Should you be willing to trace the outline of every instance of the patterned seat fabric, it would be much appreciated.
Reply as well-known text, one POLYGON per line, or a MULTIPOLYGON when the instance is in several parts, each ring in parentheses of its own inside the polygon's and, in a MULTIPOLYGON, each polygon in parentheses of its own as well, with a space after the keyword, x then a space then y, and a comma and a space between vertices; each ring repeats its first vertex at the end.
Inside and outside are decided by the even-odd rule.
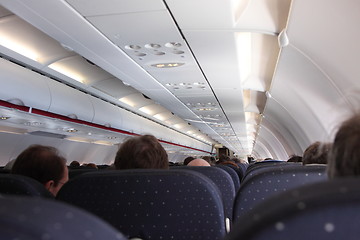
POLYGON ((210 180, 201 174, 191 171, 173 170, 135 169, 133 170, 118 170, 84 174, 77 177, 65 184, 58 194, 59 199, 86 209, 107 221, 129 237, 138 237, 144 239, 222 239, 225 235, 225 227, 223 207, 220 193, 210 180))
POLYGON ((1 239, 10 239, 33 240, 45 239, 58 240, 84 240, 95 239, 122 240, 126 239, 120 232, 107 223, 95 216, 78 208, 59 202, 53 199, 36 198, 13 196, 3 196, 0 200, 0 225, 1 239))
POLYGON ((240 186, 240 180, 239 176, 236 171, 232 168, 228 166, 222 165, 216 165, 216 167, 220 168, 226 171, 231 177, 234 183, 235 191, 235 193, 239 190, 240 186))
POLYGON ((23 195, 31 196, 34 197, 38 197, 53 198, 53 195, 48 191, 45 188, 41 183, 34 179, 27 177, 27 176, 11 174, 0 174, 0 194, 23 195))
POLYGON ((183 166, 179 167, 175 167, 174 169, 181 170, 179 169, 195 171, 204 175, 207 177, 212 180, 212 181, 220 191, 223 203, 225 215, 225 217, 232 221, 233 207, 235 195, 235 187, 232 179, 228 173, 224 170, 221 169, 217 167, 210 167, 190 166, 183 166))
POLYGON ((276 168, 268 168, 254 175, 243 182, 235 199, 234 206, 234 222, 236 222, 239 217, 261 202, 270 197, 290 189, 298 187, 307 184, 326 180, 327 178, 325 171, 325 165, 309 165, 305 166, 301 165, 294 165, 292 166, 288 165, 284 167, 280 166, 276 168))
POLYGON ((275 196, 257 206, 239 219, 238 224, 225 240, 233 240, 244 239, 251 240, 266 240, 289 239, 295 240, 314 239, 325 239, 329 240, 348 239, 358 239, 360 234, 359 221, 360 223, 360 178, 347 178, 318 182, 290 190, 281 194, 275 196))
POLYGON ((264 171, 268 171, 268 169, 273 168, 283 168, 297 166, 302 166, 302 163, 297 163, 281 161, 268 161, 264 162, 258 162, 250 165, 247 169, 243 178, 243 180, 242 182, 249 178, 250 177, 255 175, 264 171))
POLYGON ((98 171, 98 169, 86 168, 80 168, 72 169, 70 167, 68 171, 69 179, 72 179, 80 175, 90 172, 98 171))

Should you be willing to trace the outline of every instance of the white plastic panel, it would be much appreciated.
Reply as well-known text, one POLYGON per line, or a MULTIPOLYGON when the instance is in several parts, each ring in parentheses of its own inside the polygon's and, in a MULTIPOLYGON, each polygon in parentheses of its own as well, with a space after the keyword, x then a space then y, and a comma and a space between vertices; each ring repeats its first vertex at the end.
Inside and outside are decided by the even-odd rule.
POLYGON ((19 99, 23 102, 25 106, 36 108, 43 110, 48 110, 50 105, 51 99, 50 92, 48 87, 46 83, 47 78, 39 74, 15 64, 1 58, 0 59, 0 82, 1 86, 0 91, 0 99, 6 101, 14 99, 19 99))
POLYGON ((254 147, 255 148, 256 148, 258 144, 258 146, 262 146, 260 147, 264 149, 263 150, 267 152, 267 155, 260 155, 259 157, 263 159, 268 158, 272 158, 278 160, 283 160, 281 159, 280 159, 272 147, 272 143, 268 141, 266 141, 260 137, 259 136, 254 147))
POLYGON ((11 15, 0 19, 0 33, 1 37, 0 44, 13 50, 45 66, 57 60, 62 58, 67 57, 74 55, 74 53, 66 50, 57 42, 22 19, 15 15, 11 15))
POLYGON ((134 93, 138 93, 138 91, 131 87, 123 84, 122 81, 116 78, 109 78, 111 79, 104 80, 91 85, 95 88, 101 91, 102 92, 107 94, 117 99, 119 99, 123 97, 134 93))
POLYGON ((24 150, 28 147, 33 144, 37 144, 56 147, 63 156, 67 159, 68 165, 71 161, 76 160, 82 163, 88 163, 92 162, 98 164, 111 164, 114 160, 118 146, 109 146, 94 144, 69 141, 64 139, 60 139, 45 137, 30 135, 17 135, 4 133, 0 133, 0 149, 2 153, 0 157, 0 166, 4 166, 8 161, 15 158, 24 150))
MULTIPOLYGON (((270 142, 271 140, 271 136, 274 136, 281 146, 281 150, 283 149, 287 156, 294 155, 292 154, 302 155, 302 149, 298 148, 293 149, 289 144, 289 140, 285 138, 284 137, 278 130, 278 129, 274 127, 272 123, 267 119, 269 118, 263 118, 261 124, 261 130, 265 130, 260 132, 259 133, 263 139, 270 142), (263 133, 266 129, 267 134, 263 134, 263 133), (297 151, 299 152, 294 152, 297 151)), ((277 155, 279 155, 278 152, 277 155)))
POLYGON ((96 66, 86 61, 83 57, 78 55, 64 58, 49 65, 49 67, 86 85, 92 85, 96 83, 114 77, 108 73, 96 66))
POLYGON ((87 94, 84 93, 63 84, 52 80, 48 82, 51 93, 52 99, 51 104, 49 110, 50 112, 66 116, 72 115, 76 115, 78 119, 87 121, 92 122, 94 115, 94 111, 93 106, 87 94))
POLYGON ((291 44, 308 56, 314 63, 318 65, 341 90, 345 94, 354 89, 359 87, 360 71, 359 65, 360 59, 360 50, 359 46, 360 38, 360 32, 356 23, 360 23, 360 13, 359 15, 360 2, 356 0, 344 0, 340 1, 334 0, 319 0, 315 1, 309 0, 295 0, 292 5, 292 10, 287 29, 287 33, 291 44))
POLYGON ((264 145, 269 147, 269 151, 271 151, 273 157, 278 159, 279 160, 287 160, 289 156, 289 155, 286 151, 282 143, 278 137, 270 130, 264 127, 262 127, 259 131, 259 135, 257 139, 257 143, 261 141, 264 145))
POLYGON ((122 113, 119 107, 92 96, 89 96, 89 100, 90 99, 94 109, 94 117, 92 122, 100 125, 107 126, 118 129, 122 129, 123 127, 123 118, 122 113))
POLYGON ((326 74, 320 69, 313 62, 292 46, 288 46, 282 50, 281 56, 273 82, 271 93, 274 100, 278 102, 290 115, 293 119, 287 119, 285 125, 296 136, 303 134, 290 127, 291 121, 296 121, 307 137, 307 141, 303 143, 307 146, 316 141, 329 141, 334 127, 336 124, 335 117, 340 117, 337 104, 344 101, 336 85, 331 82, 326 74))
MULTIPOLYGON (((269 99, 267 102, 266 108, 264 113, 266 117, 266 121, 270 122, 271 124, 277 131, 287 142, 288 144, 295 153, 302 153, 308 145, 309 140, 305 134, 303 129, 299 125, 295 118, 294 120, 285 109, 275 101, 273 99, 269 99)), ((267 141, 269 139, 264 139, 267 141)))
POLYGON ((67 2, 71 4, 75 9, 85 16, 94 15, 103 15, 121 13, 140 12, 149 11, 164 10, 165 8, 164 4, 160 1, 156 0, 112 0, 102 1, 100 5, 98 0, 67 0, 67 2))
POLYGON ((0 166, 4 166, 5 165, 11 160, 17 157, 16 147, 21 140, 25 135, 21 135, 6 133, 0 133, 0 152, 1 150, 0 159, 0 166))
POLYGON ((272 33, 279 33, 286 25, 289 10, 291 2, 291 0, 274 0, 270 1, 256 0, 250 0, 248 4, 242 14, 237 18, 237 22, 236 27, 244 29, 251 29, 256 31, 260 31, 272 33))

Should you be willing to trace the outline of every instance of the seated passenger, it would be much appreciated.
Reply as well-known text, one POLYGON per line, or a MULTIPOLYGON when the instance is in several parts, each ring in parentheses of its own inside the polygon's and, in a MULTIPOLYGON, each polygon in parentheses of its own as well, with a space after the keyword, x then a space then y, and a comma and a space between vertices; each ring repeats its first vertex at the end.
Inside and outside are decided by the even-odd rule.
POLYGON ((290 156, 290 158, 286 161, 289 162, 302 162, 302 156, 294 155, 290 156))
POLYGON ((69 168, 80 168, 80 163, 77 161, 75 160, 71 162, 69 166, 69 168))
POLYGON ((328 163, 328 177, 331 179, 339 177, 354 176, 360 176, 360 114, 356 114, 347 120, 342 123, 335 136, 332 148, 329 154, 328 163))
POLYGON ((144 136, 134 137, 129 139, 122 144, 118 151, 116 155, 114 164, 116 169, 133 169, 137 168, 158 169, 168 169, 168 156, 165 150, 160 143, 154 136, 150 135, 142 135, 144 136))
POLYGON ((331 148, 332 143, 322 143, 318 141, 312 144, 304 151, 302 159, 303 165, 310 164, 327 164, 327 162, 328 154, 331 148))
POLYGON ((24 175, 32 178, 42 183, 49 192, 56 196, 61 187, 68 181, 68 170, 66 164, 66 160, 64 157, 60 156, 57 149, 53 147, 49 146, 36 145, 32 145, 26 149, 17 157, 12 169, 11 173, 15 174, 24 175))
POLYGON ((187 166, 211 166, 210 163, 203 159, 197 158, 199 159, 195 159, 188 163, 187 166))
POLYGON ((184 165, 188 165, 188 163, 189 163, 196 158, 193 158, 195 157, 190 156, 186 158, 185 157, 183 164, 184 165))
POLYGON ((223 154, 222 154, 219 159, 219 161, 217 161, 217 164, 223 165, 230 166, 234 168, 239 168, 239 166, 231 159, 230 158, 230 157, 223 154))

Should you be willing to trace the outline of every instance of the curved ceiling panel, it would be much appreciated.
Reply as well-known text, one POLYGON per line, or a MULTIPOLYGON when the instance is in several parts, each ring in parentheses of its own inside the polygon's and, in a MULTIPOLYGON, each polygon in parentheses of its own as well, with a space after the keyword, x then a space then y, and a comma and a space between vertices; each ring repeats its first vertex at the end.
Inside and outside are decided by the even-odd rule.
MULTIPOLYGON (((272 129, 269 129, 263 126, 259 129, 259 133, 255 146, 256 149, 256 144, 261 143, 268 148, 268 150, 272 153, 272 157, 277 159, 280 160, 287 160, 289 155, 284 147, 281 137, 280 140, 272 131, 272 129)), ((266 156, 262 157, 266 159, 266 156)))
MULTIPOLYGON (((272 98, 280 104, 292 117, 297 123, 306 135, 308 140, 303 144, 308 145, 315 141, 328 141, 334 125, 334 119, 339 112, 334 110, 339 102, 344 100, 337 87, 331 82, 327 76, 321 69, 295 48, 288 46, 282 50, 271 90, 272 98)), ((290 131, 297 130, 289 128, 290 131)), ((299 133, 295 131, 295 136, 299 133)))
POLYGON ((266 107, 264 113, 266 117, 267 121, 271 122, 272 125, 282 137, 286 140, 293 151, 298 154, 303 152, 308 145, 309 140, 295 119, 291 116, 288 111, 282 107, 278 102, 273 99, 268 99, 266 107))
POLYGON ((358 47, 360 40, 360 33, 357 25, 360 21, 360 13, 359 15, 360 2, 356 0, 345 0, 341 1, 333 0, 320 0, 316 1, 306 0, 293 1, 291 15, 287 29, 290 44, 297 48, 305 54, 317 65, 322 69, 344 94, 353 89, 353 86, 358 86, 360 75, 360 70, 359 66, 360 58, 360 48, 358 47))

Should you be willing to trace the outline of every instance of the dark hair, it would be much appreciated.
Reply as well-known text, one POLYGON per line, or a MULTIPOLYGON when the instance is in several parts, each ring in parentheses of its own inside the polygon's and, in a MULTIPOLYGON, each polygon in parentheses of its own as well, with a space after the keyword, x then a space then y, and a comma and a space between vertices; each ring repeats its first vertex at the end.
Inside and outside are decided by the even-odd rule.
POLYGON ((349 119, 342 123, 335 137, 332 148, 329 155, 328 174, 329 178, 333 178, 343 176, 353 176, 360 175, 360 114, 357 114, 349 119))
POLYGON ((183 165, 188 165, 191 161, 195 159, 194 157, 190 156, 186 158, 185 158, 183 162, 183 165))
POLYGON ((290 158, 286 161, 289 162, 302 162, 302 156, 294 155, 290 156, 290 158))
POLYGON ((151 135, 145 135, 138 137, 134 137, 124 142, 121 146, 116 155, 114 164, 116 169, 126 169, 143 168, 164 169, 168 169, 168 157, 166 151, 155 137, 151 135))
POLYGON ((312 144, 304 151, 302 159, 303 165, 310 164, 315 164, 313 163, 321 164, 325 164, 327 163, 328 155, 329 152, 332 144, 328 143, 322 143, 318 141, 312 144))
POLYGON ((54 185, 57 186, 59 182, 64 176, 64 169, 66 165, 66 161, 64 157, 60 156, 57 149, 53 147, 49 146, 36 145, 32 145, 26 149, 17 157, 15 162, 12 168, 12 173, 15 174, 24 175, 35 179, 41 183, 44 184, 52 179, 54 181, 54 185))
POLYGON ((222 162, 225 162, 230 161, 230 157, 224 154, 221 154, 217 163, 218 164, 222 162))
POLYGON ((73 168, 77 168, 80 167, 80 163, 77 161, 75 160, 71 162, 69 166, 69 167, 73 168))

